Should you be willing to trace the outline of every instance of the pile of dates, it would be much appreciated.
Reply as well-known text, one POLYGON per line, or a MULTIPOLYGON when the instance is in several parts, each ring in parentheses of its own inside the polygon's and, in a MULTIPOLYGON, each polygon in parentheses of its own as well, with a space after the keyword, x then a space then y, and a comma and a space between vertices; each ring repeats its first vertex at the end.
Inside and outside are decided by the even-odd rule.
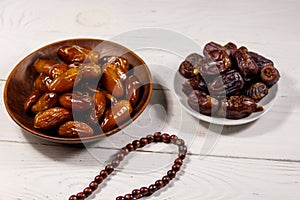
POLYGON ((274 67, 274 63, 270 60, 261 55, 250 51, 244 46, 238 48, 234 43, 230 42, 223 46, 214 42, 210 42, 205 45, 203 52, 204 57, 196 53, 189 54, 179 67, 179 73, 188 80, 182 84, 182 91, 188 96, 188 105, 193 109, 202 114, 210 116, 223 117, 230 119, 240 119, 248 116, 252 113, 258 111, 263 111, 262 107, 256 104, 267 95, 270 88, 279 80, 280 76, 279 71, 274 67))
POLYGON ((100 57, 100 53, 89 48, 76 45, 61 46, 57 51, 57 59, 48 59, 40 58, 35 61, 33 66, 38 75, 34 82, 34 88, 24 103, 24 109, 27 114, 34 117, 34 128, 44 130, 54 130, 49 132, 58 133, 59 136, 69 138, 86 137, 112 130, 121 123, 129 119, 134 107, 139 99, 141 85, 138 79, 131 70, 132 67, 125 58, 118 56, 108 56, 100 57))

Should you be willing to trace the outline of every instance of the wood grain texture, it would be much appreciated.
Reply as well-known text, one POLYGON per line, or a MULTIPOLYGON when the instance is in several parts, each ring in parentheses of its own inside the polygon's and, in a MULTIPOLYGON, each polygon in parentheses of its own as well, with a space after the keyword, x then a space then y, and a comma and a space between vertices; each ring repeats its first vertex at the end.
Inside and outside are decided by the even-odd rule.
MULTIPOLYGON (((184 200, 195 199, 209 200, 214 199, 224 200, 229 199, 284 199, 295 200, 299 198, 300 162, 288 162, 266 161, 247 159, 236 159, 209 157, 203 158, 191 154, 187 159, 176 179, 163 189, 147 199, 180 199, 184 200)), ((0 170, 6 172, 1 175, 2 179, 6 184, 1 185, 1 199, 66 199, 71 194, 79 191, 88 184, 91 179, 102 169, 104 165, 116 151, 94 148, 89 149, 75 148, 68 148, 64 146, 54 146, 32 144, 2 143, 0 150, 0 156, 4 157, 6 152, 10 152, 10 158, 1 163, 0 170)), ((150 184, 165 174, 176 154, 153 154, 149 152, 135 152, 126 158, 119 168, 104 183, 95 194, 95 199, 111 199, 115 196, 128 193, 133 189, 150 184)), ((167 146, 170 151, 176 149, 167 146)), ((150 145, 150 149, 156 145, 150 145)))
MULTIPOLYGON (((298 24, 300 2, 295 0, 281 1, 260 0, 246 1, 231 0, 226 2, 197 0, 176 1, 168 0, 139 1, 135 0, 126 2, 116 0, 106 1, 60 1, 56 0, 45 2, 34 0, 7 1, 0 1, 0 94, 0 176, 2 180, 0 184, 0 199, 43 200, 67 199, 70 194, 80 191, 99 171, 117 149, 137 138, 156 131, 175 133, 186 140, 190 154, 179 175, 167 188, 146 199, 179 200, 194 200, 198 199, 213 200, 233 199, 238 200, 276 200, 282 199, 295 200, 299 199, 300 167, 300 137, 299 132, 300 106, 300 85, 298 61, 298 52, 300 28, 298 24), (13 67, 28 54, 45 45, 59 40, 80 37, 86 37, 112 40, 132 49, 149 65, 155 85, 152 99, 145 111, 133 124, 117 134, 83 148, 66 146, 48 142, 29 135, 15 124, 8 115, 4 107, 3 92, 5 81, 13 67), (227 127, 215 127, 192 117, 184 111, 175 95, 173 78, 179 64, 186 55, 193 51, 201 52, 204 44, 210 41, 215 41, 223 44, 231 41, 247 47, 272 59, 281 73, 279 84, 278 96, 271 110, 259 120, 246 125, 227 127), (163 29, 184 36, 191 43, 188 47, 171 37, 160 40, 133 32, 144 27, 163 29)), ((128 193, 134 188, 150 184, 164 174, 174 157, 175 149, 162 145, 153 145, 131 155, 95 195, 93 199, 113 199, 115 196, 128 193)))

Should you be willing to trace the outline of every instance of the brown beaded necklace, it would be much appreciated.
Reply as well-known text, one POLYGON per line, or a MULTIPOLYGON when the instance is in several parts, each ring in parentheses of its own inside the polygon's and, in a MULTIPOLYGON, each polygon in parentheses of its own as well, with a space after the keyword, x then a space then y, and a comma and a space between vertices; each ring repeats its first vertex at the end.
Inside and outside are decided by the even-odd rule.
POLYGON ((139 189, 134 189, 131 194, 127 194, 123 196, 118 196, 115 200, 133 200, 152 195, 155 192, 168 184, 171 180, 175 178, 176 174, 180 169, 186 156, 187 150, 184 140, 180 139, 175 135, 170 135, 166 133, 161 134, 160 132, 157 132, 152 135, 149 135, 138 140, 134 140, 133 142, 128 144, 119 151, 116 155, 115 159, 111 161, 111 163, 106 166, 104 170, 101 170, 99 174, 94 179, 83 191, 69 197, 69 200, 83 200, 92 194, 98 187, 98 185, 102 183, 104 179, 108 177, 120 163, 128 153, 137 149, 137 148, 141 148, 150 143, 155 142, 172 143, 178 146, 178 157, 176 158, 172 167, 162 179, 158 180, 153 184, 147 187, 142 187, 139 189))

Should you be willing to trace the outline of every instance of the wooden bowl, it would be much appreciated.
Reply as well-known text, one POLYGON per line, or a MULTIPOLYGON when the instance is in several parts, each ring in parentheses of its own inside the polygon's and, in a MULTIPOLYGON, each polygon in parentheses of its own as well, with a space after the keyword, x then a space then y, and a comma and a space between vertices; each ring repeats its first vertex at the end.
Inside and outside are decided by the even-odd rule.
POLYGON ((50 141, 71 144, 95 141, 105 136, 109 136, 117 132, 131 123, 143 112, 150 100, 152 92, 152 78, 149 70, 144 61, 132 51, 118 44, 108 41, 97 39, 87 39, 83 38, 81 39, 72 39, 56 42, 45 46, 35 51, 26 57, 20 62, 17 64, 7 79, 4 91, 4 100, 7 111, 13 120, 21 127, 31 134, 50 141), (33 128, 33 117, 25 113, 23 106, 25 100, 29 95, 33 89, 33 84, 37 75, 32 66, 35 60, 39 58, 58 59, 57 54, 57 48, 67 45, 72 45, 87 46, 100 53, 101 57, 106 56, 121 56, 127 59, 132 67, 132 69, 142 85, 141 92, 138 103, 133 107, 133 111, 130 119, 120 124, 112 130, 102 133, 94 133, 94 135, 89 137, 75 138, 65 138, 61 137, 56 133, 41 130, 33 128))

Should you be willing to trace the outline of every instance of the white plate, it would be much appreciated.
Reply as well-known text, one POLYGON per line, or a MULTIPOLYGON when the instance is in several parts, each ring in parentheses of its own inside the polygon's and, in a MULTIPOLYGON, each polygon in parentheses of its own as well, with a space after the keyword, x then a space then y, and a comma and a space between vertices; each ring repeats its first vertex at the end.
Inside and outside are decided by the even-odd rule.
POLYGON ((188 105, 187 101, 187 97, 182 91, 182 84, 188 79, 186 79, 178 72, 176 72, 174 79, 174 89, 177 96, 181 104, 186 111, 193 116, 203 121, 210 123, 222 125, 239 125, 251 122, 260 118, 261 117, 266 113, 267 113, 274 103, 275 99, 277 95, 278 88, 278 84, 276 84, 269 89, 268 95, 261 100, 258 104, 259 105, 263 107, 263 111, 259 112, 255 112, 250 115, 247 117, 240 119, 229 119, 204 115, 194 110, 188 105))

